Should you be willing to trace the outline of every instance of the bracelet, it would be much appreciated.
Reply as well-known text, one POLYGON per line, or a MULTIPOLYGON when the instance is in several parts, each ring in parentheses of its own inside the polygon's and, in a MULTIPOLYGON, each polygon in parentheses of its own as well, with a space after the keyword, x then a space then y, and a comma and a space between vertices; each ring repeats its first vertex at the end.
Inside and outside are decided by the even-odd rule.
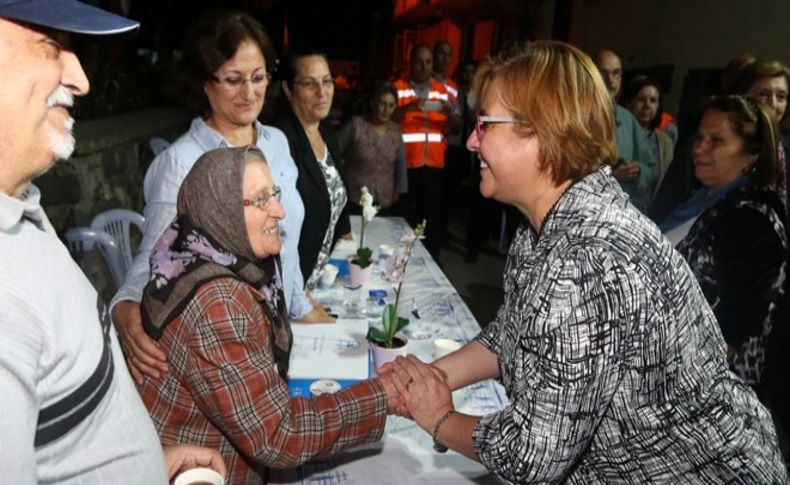
POLYGON ((451 415, 455 413, 454 409, 450 409, 438 420, 436 425, 432 434, 433 444, 434 450, 440 453, 445 453, 448 449, 448 447, 438 442, 437 437, 440 429, 448 419, 451 415))

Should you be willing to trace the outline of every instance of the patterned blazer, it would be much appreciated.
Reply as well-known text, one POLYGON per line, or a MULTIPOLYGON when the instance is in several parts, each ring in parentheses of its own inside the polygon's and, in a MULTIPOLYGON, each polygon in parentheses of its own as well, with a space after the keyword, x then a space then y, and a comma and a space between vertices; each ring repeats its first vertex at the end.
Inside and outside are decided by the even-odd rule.
POLYGON ((701 214, 677 248, 689 264, 715 314, 726 342, 737 349, 732 363, 734 371, 749 384, 756 385, 760 383, 765 364, 765 348, 782 298, 786 269, 787 239, 784 223, 784 210, 777 194, 771 190, 748 184, 734 190, 712 207, 701 214))
POLYGON ((638 483, 788 483, 771 417, 750 388, 728 370, 721 331, 689 267, 655 225, 630 204, 607 166, 575 183, 552 208, 539 235, 525 221, 511 246, 505 272, 505 298, 496 318, 478 337, 479 342, 498 357, 501 377, 511 403, 503 411, 483 417, 473 432, 473 445, 482 463, 509 483, 633 484, 638 483))

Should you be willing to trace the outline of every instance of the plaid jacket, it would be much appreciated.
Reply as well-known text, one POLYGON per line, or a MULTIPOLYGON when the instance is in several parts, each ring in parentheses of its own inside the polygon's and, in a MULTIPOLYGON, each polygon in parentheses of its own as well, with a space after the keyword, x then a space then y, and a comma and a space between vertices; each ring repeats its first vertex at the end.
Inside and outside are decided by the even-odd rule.
POLYGON ((178 318, 168 326, 159 342, 168 357, 170 371, 158 379, 146 378, 140 392, 158 430, 163 444, 192 443, 219 449, 228 467, 228 484, 266 483, 266 467, 290 468, 322 455, 333 454, 347 447, 380 439, 385 425, 387 397, 377 380, 363 382, 335 394, 312 399, 290 398, 287 385, 278 374, 271 348, 268 323, 258 302, 263 297, 248 284, 229 278, 221 278, 203 284, 178 318))

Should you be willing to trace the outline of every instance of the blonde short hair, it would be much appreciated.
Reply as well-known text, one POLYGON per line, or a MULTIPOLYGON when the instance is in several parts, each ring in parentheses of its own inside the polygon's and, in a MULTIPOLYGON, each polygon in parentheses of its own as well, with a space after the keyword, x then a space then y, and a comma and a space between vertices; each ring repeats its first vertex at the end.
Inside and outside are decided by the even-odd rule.
POLYGON ((497 95, 500 101, 520 122, 516 127, 516 132, 524 136, 536 135, 540 141, 539 168, 544 171, 548 166, 554 183, 559 184, 569 179, 575 181, 598 169, 603 163, 610 163, 616 159, 615 128, 611 98, 595 65, 587 55, 574 46, 556 41, 538 41, 516 47, 502 54, 484 60, 475 74, 474 87, 478 100, 483 100, 493 81, 497 82, 497 95))

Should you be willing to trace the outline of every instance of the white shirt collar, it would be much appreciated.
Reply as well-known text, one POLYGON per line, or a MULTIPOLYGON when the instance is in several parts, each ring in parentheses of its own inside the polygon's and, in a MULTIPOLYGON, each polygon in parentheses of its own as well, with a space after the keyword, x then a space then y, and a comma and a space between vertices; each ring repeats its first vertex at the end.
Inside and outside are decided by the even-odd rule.
MULTIPOLYGON (((191 129, 195 131, 197 140, 205 151, 221 148, 231 147, 233 146, 217 131, 211 127, 200 117, 193 118, 191 129)), ((261 123, 256 120, 254 124, 259 139, 262 137, 267 140, 271 137, 261 123)))
POLYGON ((20 198, 13 197, 4 193, 0 193, 0 230, 5 231, 9 231, 23 219, 28 219, 42 230, 49 231, 50 226, 43 209, 40 204, 40 198, 41 194, 38 188, 30 183, 20 198))

